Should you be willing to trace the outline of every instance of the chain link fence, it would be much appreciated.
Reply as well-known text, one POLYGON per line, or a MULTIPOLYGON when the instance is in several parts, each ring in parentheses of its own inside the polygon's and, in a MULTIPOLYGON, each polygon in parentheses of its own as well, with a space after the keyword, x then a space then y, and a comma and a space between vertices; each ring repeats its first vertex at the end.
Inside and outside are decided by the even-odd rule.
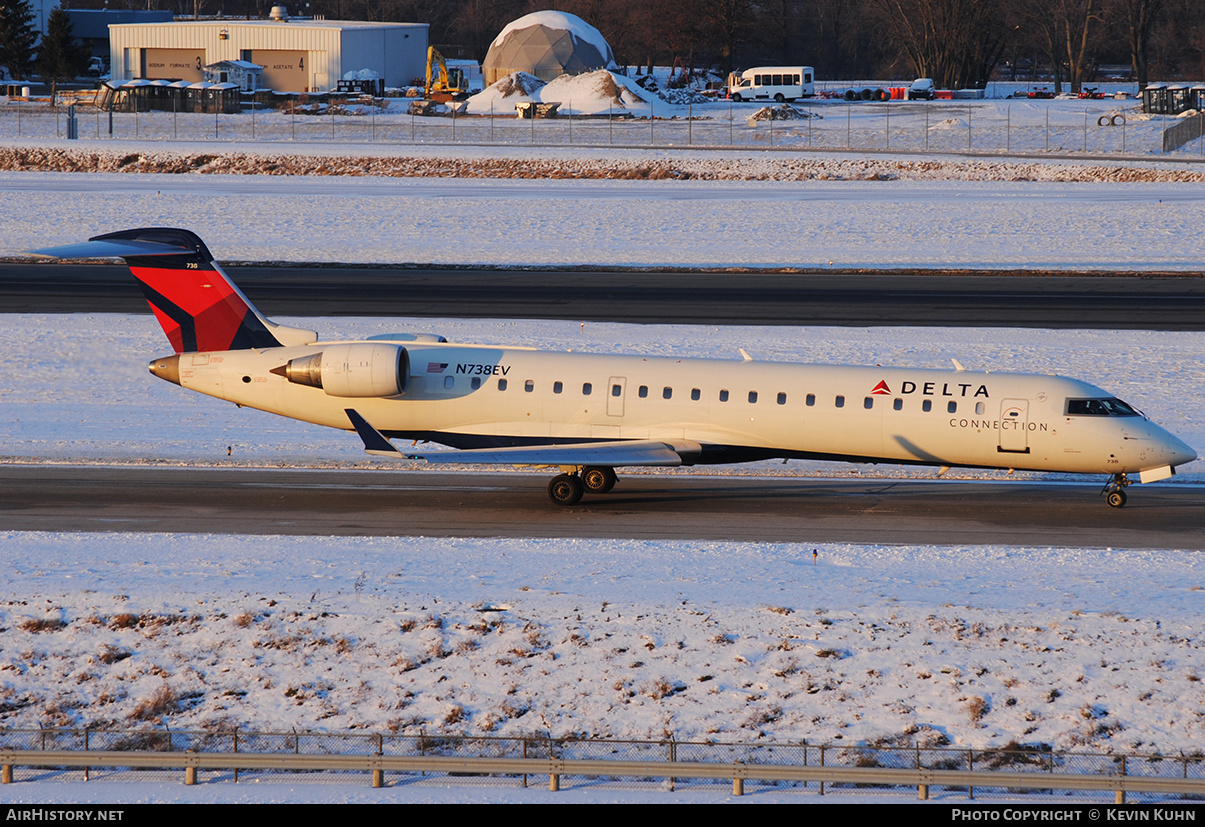
MULTIPOLYGON (((686 107, 682 117, 634 119, 615 112, 587 117, 561 114, 554 118, 518 118, 513 111, 484 115, 418 116, 383 107, 387 99, 366 99, 362 102, 279 109, 253 108, 234 114, 157 111, 104 112, 92 107, 77 106, 74 128, 81 146, 128 140, 159 142, 196 141, 237 144, 274 143, 405 146, 437 145, 675 147, 1008 155, 1067 157, 1083 156, 1205 158, 1200 114, 1184 118, 1143 114, 1135 101, 982 101, 859 103, 813 101, 764 107, 756 104, 723 102, 686 107)), ((0 107, 0 139, 67 139, 72 126, 65 108, 16 100, 0 107)))
MULTIPOLYGON (((1205 781, 1205 755, 1107 754, 1059 752, 1031 747, 983 750, 919 747, 752 743, 715 743, 584 739, 467 737, 425 734, 204 732, 178 731, 0 730, 0 750, 43 751, 47 750, 92 751, 243 753, 262 755, 338 756, 342 755, 465 758, 517 758, 570 761, 578 760, 658 763, 667 762, 786 767, 915 769, 1021 773, 1052 776, 1086 775, 1105 778, 1186 779, 1205 781)), ((178 782, 180 774, 162 770, 74 769, 33 766, 16 768, 13 781, 54 778, 119 778, 131 780, 162 779, 178 782)), ((848 782, 749 782, 757 784, 819 792, 872 786, 911 792, 910 787, 848 782)), ((271 775, 332 775, 336 771, 281 769, 208 771, 207 778, 216 781, 271 775)), ((665 785, 663 780, 566 775, 561 783, 568 786, 605 779, 620 786, 665 785)), ((667 786, 727 786, 722 779, 670 779, 667 786)), ((1057 791, 1060 798, 1099 799, 1104 793, 1057 791)), ((1006 787, 993 788, 988 780, 975 787, 975 795, 1006 787)), ((494 776, 528 784, 527 775, 494 776)), ((341 770, 336 775, 361 777, 362 771, 341 770)), ((1051 791, 1035 790, 1021 793, 1028 796, 1051 795, 1051 791)))

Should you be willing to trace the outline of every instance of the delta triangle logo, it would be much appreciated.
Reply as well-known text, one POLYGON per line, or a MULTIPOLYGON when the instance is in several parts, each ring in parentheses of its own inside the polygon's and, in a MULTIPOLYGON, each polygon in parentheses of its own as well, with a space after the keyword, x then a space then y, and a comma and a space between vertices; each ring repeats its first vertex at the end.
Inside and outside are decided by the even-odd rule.
POLYGON ((881 380, 874 388, 871 392, 872 395, 891 395, 891 392, 885 380, 881 380))

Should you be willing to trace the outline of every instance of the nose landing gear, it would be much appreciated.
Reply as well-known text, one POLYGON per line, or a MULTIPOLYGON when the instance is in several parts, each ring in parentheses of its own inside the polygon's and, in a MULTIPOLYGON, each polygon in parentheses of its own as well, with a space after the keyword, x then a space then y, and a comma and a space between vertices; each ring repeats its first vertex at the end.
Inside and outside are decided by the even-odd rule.
POLYGON ((1132 483, 1125 473, 1119 473, 1112 476, 1103 488, 1101 493, 1105 495, 1107 504, 1111 507, 1116 508, 1121 508, 1127 503, 1127 497, 1124 488, 1132 483))

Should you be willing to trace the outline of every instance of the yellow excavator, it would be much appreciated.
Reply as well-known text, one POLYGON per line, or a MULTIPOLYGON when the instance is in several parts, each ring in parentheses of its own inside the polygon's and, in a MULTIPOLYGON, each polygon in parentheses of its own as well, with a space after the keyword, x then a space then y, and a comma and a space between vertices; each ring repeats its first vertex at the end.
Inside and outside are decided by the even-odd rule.
POLYGON ((429 46, 426 67, 426 80, 424 96, 427 100, 444 103, 456 100, 465 100, 468 96, 468 83, 462 69, 455 67, 449 69, 443 56, 433 47, 429 46), (438 71, 433 80, 433 69, 438 71))

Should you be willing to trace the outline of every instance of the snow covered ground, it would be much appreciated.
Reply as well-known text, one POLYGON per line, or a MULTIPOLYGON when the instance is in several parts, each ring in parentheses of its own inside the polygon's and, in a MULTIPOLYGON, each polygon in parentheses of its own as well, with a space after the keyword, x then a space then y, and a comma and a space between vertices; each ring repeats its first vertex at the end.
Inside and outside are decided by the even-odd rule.
MULTIPOLYGON (((10 533, 0 537, 6 563, 0 585, 0 724, 343 729, 353 726, 475 733, 586 732, 611 736, 1001 745, 1011 740, 1091 751, 1199 751, 1205 725, 1200 630, 1205 588, 1197 555, 1168 550, 1045 549, 679 542, 10 533)), ((220 259, 534 263, 809 264, 1102 267, 1200 270, 1201 187, 1181 184, 911 183, 522 182, 3 173, 0 177, 0 255, 130 226, 163 223, 200 228, 220 259), (766 223, 786 240, 766 244, 766 223), (802 211, 809 235, 797 240, 802 211)), ((145 374, 146 360, 167 347, 150 316, 0 316, 0 453, 17 462, 223 462, 229 444, 236 463, 362 463, 356 440, 189 394, 145 374)), ((1205 419, 1195 401, 1205 362, 1205 334, 939 329, 656 328, 546 321, 304 319, 325 335, 354 336, 403 329, 437 330, 453 339, 593 350, 733 356, 741 346, 763 359, 942 366, 955 357, 969 368, 1066 372, 1113 390, 1205 454, 1205 419)), ((85 800, 96 790, 39 784, 13 789, 36 800, 85 800)), ((257 800, 323 798, 307 787, 229 793, 257 800)), ((176 801, 179 782, 134 795, 176 801)), ((361 800, 359 782, 336 800, 361 800)), ((202 801, 221 796, 212 787, 191 794, 202 801)), ((1201 480, 1194 465, 1178 482, 1201 480)))
MULTIPOLYGON (((624 266, 865 267, 1175 270, 1199 272, 1205 259, 1205 185, 1186 182, 1147 183, 959 180, 913 181, 715 181, 523 180, 310 176, 0 172, 0 256, 12 256, 33 248, 74 243, 96 234, 139 226, 179 226, 197 230, 220 260, 530 266, 624 266)), ((775 157, 681 159, 658 153, 655 162, 674 166, 742 164, 770 171, 795 163, 775 157)), ((876 164, 888 171, 896 163, 834 159, 823 162, 834 172, 843 165, 847 175, 872 174, 876 164)), ((562 150, 559 158, 593 166, 604 153, 562 150)), ((1029 177, 1057 175, 1064 165, 1023 164, 1029 177)), ((511 160, 515 166, 534 167, 548 160, 541 152, 511 160)), ((485 150, 465 150, 464 163, 473 165, 485 150)), ((1089 167, 1104 176, 1112 167, 1089 167)))

